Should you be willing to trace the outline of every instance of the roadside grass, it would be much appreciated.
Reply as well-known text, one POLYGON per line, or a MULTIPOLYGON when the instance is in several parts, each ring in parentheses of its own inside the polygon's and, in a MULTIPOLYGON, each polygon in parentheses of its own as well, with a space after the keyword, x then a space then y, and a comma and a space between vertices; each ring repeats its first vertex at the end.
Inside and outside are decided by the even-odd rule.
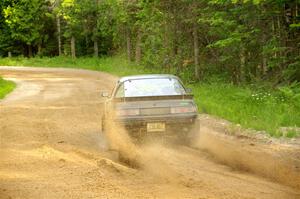
POLYGON ((63 68, 72 68, 93 70, 106 72, 117 75, 122 76, 130 75, 134 74, 151 73, 151 71, 147 70, 143 67, 127 61, 123 56, 109 57, 94 58, 90 57, 82 57, 74 59, 67 57, 62 56, 60 57, 51 57, 53 58, 48 57, 38 58, 40 57, 30 58, 19 57, 9 58, 0 58, 0 66, 23 66, 40 67, 63 68))
POLYGON ((5 80, 0 77, 0 99, 2 99, 15 88, 16 85, 13 82, 5 80))
POLYGON ((199 107, 200 111, 221 117, 244 127, 266 132, 272 136, 277 137, 295 137, 299 136, 298 128, 300 127, 300 101, 288 99, 282 96, 281 92, 275 90, 273 91, 258 91, 245 87, 239 87, 229 84, 208 84, 205 83, 199 84, 192 85, 196 101, 199 107), (295 130, 290 130, 285 132, 281 129, 285 127, 289 127, 289 129, 295 128, 295 130))
MULTIPOLYGON (((295 98, 285 95, 279 90, 264 90, 258 89, 248 86, 239 86, 223 83, 198 83, 189 85, 193 90, 194 95, 199 108, 199 111, 220 117, 240 125, 245 128, 249 128, 265 132, 274 137, 296 137, 300 136, 298 131, 292 128, 299 129, 300 125, 300 97, 295 98), (282 127, 290 127, 286 133, 281 130, 282 127)), ((116 75, 121 76, 139 74, 144 74, 159 73, 159 71, 146 69, 142 66, 129 62, 122 56, 104 57, 98 59, 87 57, 72 59, 68 57, 40 58, 32 58, 30 59, 21 57, 11 58, 0 58, 0 66, 22 66, 45 67, 73 68, 93 70, 107 72, 116 75)))

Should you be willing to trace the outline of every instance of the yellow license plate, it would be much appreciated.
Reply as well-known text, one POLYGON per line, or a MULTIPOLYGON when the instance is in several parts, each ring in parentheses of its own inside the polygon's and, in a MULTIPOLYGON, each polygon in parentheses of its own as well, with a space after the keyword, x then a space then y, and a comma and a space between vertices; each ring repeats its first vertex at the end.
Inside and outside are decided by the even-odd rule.
POLYGON ((147 123, 147 132, 164 132, 165 130, 165 123, 147 123))

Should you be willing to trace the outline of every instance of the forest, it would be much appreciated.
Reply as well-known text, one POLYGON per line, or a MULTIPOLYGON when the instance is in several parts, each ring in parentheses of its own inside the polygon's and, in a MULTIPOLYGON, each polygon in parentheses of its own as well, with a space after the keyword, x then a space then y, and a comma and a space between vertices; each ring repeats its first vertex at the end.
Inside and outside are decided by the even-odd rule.
POLYGON ((266 82, 273 87, 279 85, 296 85, 300 80, 300 29, 299 0, 1 0, 0 5, 1 9, 0 18, 0 57, 7 57, 23 56, 28 57, 42 57, 69 56, 73 58, 85 56, 109 56, 122 53, 127 55, 127 59, 135 62, 149 69, 158 70, 165 73, 174 73, 192 82, 203 81, 223 81, 235 84, 244 84, 266 82))

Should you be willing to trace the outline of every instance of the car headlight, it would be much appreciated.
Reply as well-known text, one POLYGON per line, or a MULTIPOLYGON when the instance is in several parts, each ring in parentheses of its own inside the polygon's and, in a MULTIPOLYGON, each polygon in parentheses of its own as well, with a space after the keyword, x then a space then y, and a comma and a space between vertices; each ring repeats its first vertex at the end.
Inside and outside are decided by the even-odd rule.
POLYGON ((172 114, 187 113, 197 112, 196 107, 192 106, 188 106, 186 107, 173 107, 171 108, 171 112, 172 114))
POLYGON ((120 109, 116 110, 116 115, 119 116, 132 116, 139 115, 140 113, 139 109, 120 109))

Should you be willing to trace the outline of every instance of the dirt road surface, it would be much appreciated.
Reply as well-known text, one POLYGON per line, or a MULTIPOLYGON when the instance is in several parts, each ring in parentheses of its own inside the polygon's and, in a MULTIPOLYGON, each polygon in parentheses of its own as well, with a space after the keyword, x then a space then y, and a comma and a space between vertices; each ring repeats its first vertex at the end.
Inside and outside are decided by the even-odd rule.
POLYGON ((300 190, 283 185, 253 174, 242 171, 217 163, 207 152, 182 146, 169 146, 151 145, 140 150, 148 156, 144 160, 142 168, 135 169, 118 162, 113 153, 107 150, 107 141, 101 133, 101 117, 102 111, 100 91, 111 89, 116 78, 107 74, 103 73, 80 70, 54 69, 22 68, 10 68, 0 67, 0 75, 17 83, 18 87, 0 103, 0 199, 59 199, 76 198, 80 199, 97 198, 188 198, 211 199, 252 199, 256 198, 269 199, 300 199, 300 190))

